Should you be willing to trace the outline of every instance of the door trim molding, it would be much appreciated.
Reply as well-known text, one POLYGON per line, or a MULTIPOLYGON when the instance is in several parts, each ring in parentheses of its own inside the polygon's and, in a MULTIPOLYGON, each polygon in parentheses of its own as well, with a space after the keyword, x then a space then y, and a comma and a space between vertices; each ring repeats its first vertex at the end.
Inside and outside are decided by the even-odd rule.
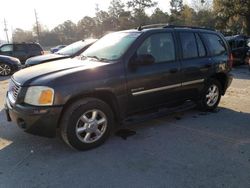
MULTIPOLYGON (((195 84, 204 82, 204 79, 198 79, 200 80, 195 80, 181 83, 179 84, 175 84, 167 86, 156 88, 151 89, 147 90, 140 91, 136 92, 133 92, 132 95, 135 96, 146 94, 155 92, 165 90, 174 88, 184 86, 195 84)), ((130 90, 133 91, 133 90, 134 89, 130 90)))

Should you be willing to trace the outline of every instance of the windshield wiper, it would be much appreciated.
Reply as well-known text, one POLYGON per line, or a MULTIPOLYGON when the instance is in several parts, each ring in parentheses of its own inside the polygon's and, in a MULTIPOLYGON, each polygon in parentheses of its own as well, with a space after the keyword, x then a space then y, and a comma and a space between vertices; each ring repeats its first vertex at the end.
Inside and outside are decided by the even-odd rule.
POLYGON ((96 56, 87 56, 88 58, 92 58, 97 60, 101 60, 96 56))
POLYGON ((105 58, 100 58, 96 56, 86 56, 89 58, 93 58, 99 61, 111 61, 109 59, 105 58))

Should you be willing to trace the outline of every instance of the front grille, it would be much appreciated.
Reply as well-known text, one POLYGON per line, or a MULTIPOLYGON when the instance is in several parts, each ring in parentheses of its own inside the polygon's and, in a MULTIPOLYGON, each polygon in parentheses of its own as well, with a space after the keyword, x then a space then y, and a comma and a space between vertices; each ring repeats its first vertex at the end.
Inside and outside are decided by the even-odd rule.
POLYGON ((9 84, 9 93, 11 98, 12 96, 12 100, 14 103, 17 99, 19 93, 21 89, 21 86, 17 83, 15 81, 11 80, 9 84))

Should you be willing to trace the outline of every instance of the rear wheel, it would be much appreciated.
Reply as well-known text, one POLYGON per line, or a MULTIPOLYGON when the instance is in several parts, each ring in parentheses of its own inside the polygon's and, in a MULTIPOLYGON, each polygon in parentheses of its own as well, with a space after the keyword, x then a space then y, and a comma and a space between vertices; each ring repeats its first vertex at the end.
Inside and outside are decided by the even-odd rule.
POLYGON ((85 150, 89 149, 94 148, 104 143, 110 134, 113 126, 113 115, 112 111, 108 105, 104 102, 100 100, 92 98, 87 98, 89 99, 82 100, 72 104, 65 112, 61 121, 61 135, 63 139, 67 144, 76 149, 81 150, 85 150))
POLYGON ((203 90, 200 97, 200 101, 199 99, 198 104, 199 109, 203 110, 204 111, 211 111, 215 109, 218 105, 220 101, 221 95, 221 85, 217 80, 213 79, 212 79, 208 81, 203 90))
POLYGON ((11 68, 8 64, 4 63, 1 63, 0 61, 0 75, 3 76, 7 76, 11 74, 12 73, 12 69, 11 68))

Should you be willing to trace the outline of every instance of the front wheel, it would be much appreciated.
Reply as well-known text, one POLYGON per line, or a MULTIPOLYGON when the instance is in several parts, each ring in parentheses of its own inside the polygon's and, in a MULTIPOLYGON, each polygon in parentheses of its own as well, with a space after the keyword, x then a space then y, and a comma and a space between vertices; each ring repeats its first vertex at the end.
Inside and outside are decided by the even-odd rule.
POLYGON ((199 109, 203 110, 204 111, 211 111, 217 108, 218 105, 220 101, 221 97, 221 85, 217 80, 213 79, 210 79, 206 84, 202 92, 201 93, 200 100, 198 101, 198 105, 199 109))
POLYGON ((85 150, 89 149, 94 148, 104 143, 110 134, 113 126, 113 115, 112 111, 108 105, 104 102, 98 99, 89 98, 87 99, 78 101, 70 106, 64 113, 61 122, 61 135, 63 139, 67 144, 76 149, 81 150, 85 150))
POLYGON ((0 76, 7 76, 11 74, 12 73, 12 69, 11 68, 8 64, 4 63, 1 63, 0 61, 0 76))

